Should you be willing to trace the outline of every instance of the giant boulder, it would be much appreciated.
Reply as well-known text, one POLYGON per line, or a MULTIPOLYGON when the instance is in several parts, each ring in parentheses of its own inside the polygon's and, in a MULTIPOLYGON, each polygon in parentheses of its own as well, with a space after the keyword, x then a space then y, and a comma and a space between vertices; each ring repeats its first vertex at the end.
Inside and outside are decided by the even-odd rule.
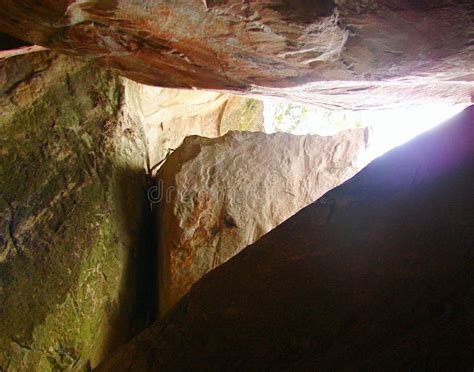
POLYGON ((146 198, 147 176, 188 133, 216 136, 230 128, 263 129, 262 102, 221 93, 184 91, 146 87, 118 77, 112 72, 66 56, 25 47, 0 55, 0 319, 0 370, 59 370, 95 366, 118 345, 123 344, 155 318, 153 262, 151 212, 146 198))
POLYGON ((299 136, 282 133, 271 134, 243 132, 231 132, 220 138, 212 139, 194 136, 186 139, 181 147, 170 156, 158 175, 158 189, 154 196, 160 200, 158 225, 159 273, 160 279, 158 288, 161 315, 165 314, 189 289, 203 275, 226 261, 302 208, 354 175, 361 168, 360 157, 366 149, 366 133, 364 129, 352 129, 327 137, 315 135, 299 136))

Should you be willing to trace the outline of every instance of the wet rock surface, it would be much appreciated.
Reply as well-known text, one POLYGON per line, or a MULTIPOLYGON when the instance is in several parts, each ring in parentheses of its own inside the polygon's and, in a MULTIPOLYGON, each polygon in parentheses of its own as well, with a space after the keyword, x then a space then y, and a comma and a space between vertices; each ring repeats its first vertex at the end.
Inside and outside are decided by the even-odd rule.
POLYGON ((194 370, 252 370, 273 369, 304 370, 470 370, 474 364, 473 336, 474 322, 474 286, 469 279, 474 267, 473 249, 474 245, 474 204, 472 192, 474 184, 474 107, 470 107, 454 119, 375 160, 355 177, 304 209, 236 256, 201 279, 166 318, 141 334, 102 365, 99 371, 194 370))

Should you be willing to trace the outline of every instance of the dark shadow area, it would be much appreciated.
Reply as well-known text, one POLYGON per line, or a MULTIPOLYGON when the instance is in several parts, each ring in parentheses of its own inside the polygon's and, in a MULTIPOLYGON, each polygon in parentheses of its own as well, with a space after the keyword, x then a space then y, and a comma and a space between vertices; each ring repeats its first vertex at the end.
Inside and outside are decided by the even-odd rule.
MULTIPOLYGON (((273 10, 281 14, 282 19, 289 20, 298 23, 308 23, 313 21, 319 17, 326 17, 332 14, 336 6, 334 0, 278 0, 269 2, 268 7, 273 10)), ((224 8, 230 6, 229 1, 225 0, 207 0, 205 5, 209 8, 218 7, 224 8)), ((246 16, 249 17, 252 15, 252 8, 259 4, 252 4, 248 3, 241 6, 246 16)))
POLYGON ((335 8, 335 4, 333 0, 284 0, 280 0, 269 6, 280 13, 284 19, 299 22, 308 23, 313 22, 320 17, 326 17, 331 15, 335 8))
POLYGON ((9 35, 4 33, 0 33, 0 50, 7 50, 16 49, 21 47, 32 46, 33 44, 20 40, 9 35))
POLYGON ((155 227, 151 205, 147 197, 147 191, 153 181, 145 174, 144 170, 136 170, 132 173, 126 173, 120 174, 118 183, 120 195, 119 204, 119 211, 122 219, 125 223, 122 227, 127 235, 134 238, 129 250, 129 255, 122 285, 122 290, 133 295, 133 305, 131 309, 131 325, 130 329, 132 336, 141 331, 155 320, 156 286, 156 250, 154 244, 155 227), (130 214, 131 210, 135 216, 140 217, 139 221, 130 221, 130 214))
POLYGON ((146 175, 141 174, 145 181, 140 190, 141 194, 142 210, 139 225, 139 240, 136 246, 137 250, 133 261, 130 261, 133 265, 127 273, 129 274, 136 290, 135 295, 136 302, 134 311, 132 315, 133 320, 131 330, 133 336, 140 332, 156 320, 157 308, 156 310, 157 279, 158 277, 157 272, 156 243, 155 245, 156 227, 153 208, 147 197, 147 191, 153 181, 146 175))
POLYGON ((156 265, 156 251, 154 243, 155 226, 151 206, 147 197, 147 191, 152 182, 142 169, 118 169, 113 183, 117 188, 116 192, 115 209, 117 214, 116 218, 121 231, 120 235, 126 240, 124 248, 124 264, 119 291, 118 302, 110 305, 108 311, 109 325, 106 330, 100 353, 101 357, 106 357, 119 347, 124 344, 151 324, 156 318, 156 284, 157 280, 156 265))

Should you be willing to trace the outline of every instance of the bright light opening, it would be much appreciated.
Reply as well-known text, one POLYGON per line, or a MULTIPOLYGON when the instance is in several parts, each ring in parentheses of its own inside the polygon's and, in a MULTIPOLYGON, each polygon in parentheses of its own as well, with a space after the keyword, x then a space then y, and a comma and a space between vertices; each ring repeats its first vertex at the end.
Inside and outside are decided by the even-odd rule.
POLYGON ((332 111, 267 99, 264 103, 264 111, 265 129, 267 133, 284 132, 300 135, 311 134, 316 134, 325 136, 332 135, 342 130, 353 128, 369 127, 369 143, 365 153, 361 155, 360 163, 364 165, 388 151, 406 142, 420 134, 438 125, 457 114, 465 108, 463 105, 454 106, 432 105, 425 105, 409 109, 369 111, 332 111))

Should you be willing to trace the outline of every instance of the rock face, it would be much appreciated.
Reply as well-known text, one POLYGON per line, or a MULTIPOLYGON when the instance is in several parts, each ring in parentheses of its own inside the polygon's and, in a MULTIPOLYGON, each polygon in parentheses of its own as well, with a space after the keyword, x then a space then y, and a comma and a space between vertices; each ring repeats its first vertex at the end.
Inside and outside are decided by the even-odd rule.
POLYGON ((356 176, 298 213, 225 264, 214 270, 197 283, 168 317, 141 334, 101 367, 98 371, 199 370, 394 370, 470 370, 474 364, 474 312, 474 285, 470 279, 474 266, 474 199, 474 107, 470 107, 454 119, 377 159, 356 176))
POLYGON ((153 227, 146 191, 148 174, 189 134, 217 136, 231 129, 263 129, 262 102, 219 93, 183 91, 147 87, 119 78, 112 73, 71 58, 44 51, 16 57, 12 54, 0 56, 0 302, 0 370, 53 370, 94 366, 114 348, 128 340, 155 317, 154 265, 155 261, 152 244, 153 227))
POLYGON ((474 26, 472 1, 428 0, 370 0, 362 2, 351 0, 269 1, 205 0, 175 1, 117 0, 104 1, 85 0, 3 0, 0 12, 0 31, 55 50, 91 59, 96 63, 113 68, 130 78, 142 83, 166 87, 219 89, 289 97, 295 100, 337 108, 353 108, 394 107, 436 102, 455 103, 468 102, 473 80, 474 52, 472 45, 474 26))
POLYGON ((125 90, 125 99, 128 110, 144 128, 147 140, 149 173, 155 173, 170 153, 179 147, 186 136, 193 135, 198 135, 206 137, 215 137, 223 135, 230 130, 264 131, 263 102, 254 99, 207 91, 194 91, 188 90, 159 88, 135 83, 129 80, 124 80, 125 90))
POLYGON ((152 278, 147 277, 146 255, 147 207, 144 172, 145 141, 140 127, 121 112, 122 87, 114 74, 54 53, 40 52, 0 61, 0 359, 0 371, 40 371, 76 369, 89 365, 94 366, 118 344, 123 343, 145 326, 147 315, 146 291, 152 278))
POLYGON ((366 137, 364 129, 353 129, 328 137, 314 135, 298 136, 282 133, 272 134, 241 132, 231 132, 221 138, 211 139, 194 136, 186 139, 181 147, 170 156, 158 175, 158 189, 154 196, 160 201, 158 229, 159 263, 158 272, 160 277, 158 291, 161 317, 167 313, 198 279, 211 270, 225 262, 301 209, 355 174, 360 168, 359 158, 366 148, 366 137))

